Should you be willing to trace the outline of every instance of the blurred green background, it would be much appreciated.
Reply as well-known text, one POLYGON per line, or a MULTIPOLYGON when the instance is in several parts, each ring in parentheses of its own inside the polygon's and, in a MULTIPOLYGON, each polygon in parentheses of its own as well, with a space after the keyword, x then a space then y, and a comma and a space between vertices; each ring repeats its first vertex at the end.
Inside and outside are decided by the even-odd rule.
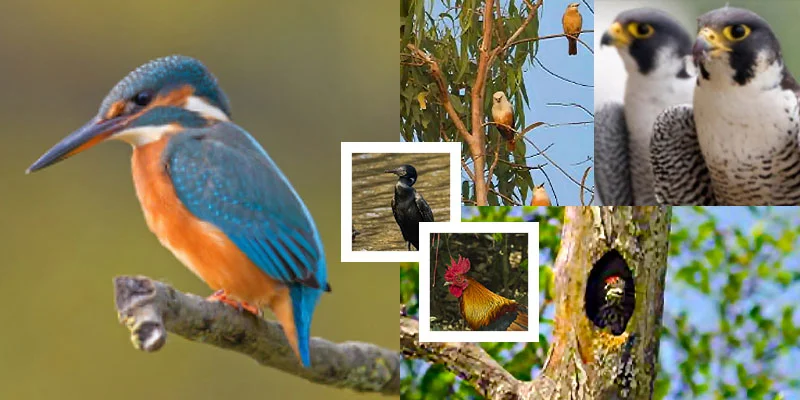
POLYGON ((396 141, 397 114, 396 35, 397 8, 394 2, 145 1, 113 3, 98 1, 4 1, 0 7, 0 80, 4 95, 0 97, 0 237, 0 399, 283 398, 379 398, 312 384, 261 366, 244 356, 171 336, 163 350, 153 354, 140 353, 130 345, 128 331, 118 323, 113 304, 112 277, 122 274, 142 274, 169 282, 181 290, 207 296, 209 289, 164 249, 146 228, 130 178, 130 148, 117 142, 102 145, 44 171, 26 177, 23 170, 54 143, 93 116, 106 92, 129 71, 153 58, 178 53, 200 58, 219 79, 232 104, 234 120, 258 139, 290 179, 315 218, 326 247, 333 293, 323 296, 315 315, 311 333, 334 341, 359 340, 397 349, 397 300, 399 283, 396 265, 339 264, 340 141, 396 141))

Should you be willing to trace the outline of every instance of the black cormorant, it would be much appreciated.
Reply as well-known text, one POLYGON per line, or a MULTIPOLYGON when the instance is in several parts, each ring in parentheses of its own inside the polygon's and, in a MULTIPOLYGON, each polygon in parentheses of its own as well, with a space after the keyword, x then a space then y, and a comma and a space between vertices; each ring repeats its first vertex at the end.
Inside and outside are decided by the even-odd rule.
POLYGON ((408 244, 408 251, 412 244, 418 251, 419 247, 419 222, 434 222, 432 210, 424 199, 413 187, 417 179, 417 173, 415 168, 410 165, 404 165, 396 169, 383 171, 386 173, 392 173, 398 175, 398 181, 395 186, 394 195, 392 202, 392 209, 395 219, 401 230, 404 239, 408 244))

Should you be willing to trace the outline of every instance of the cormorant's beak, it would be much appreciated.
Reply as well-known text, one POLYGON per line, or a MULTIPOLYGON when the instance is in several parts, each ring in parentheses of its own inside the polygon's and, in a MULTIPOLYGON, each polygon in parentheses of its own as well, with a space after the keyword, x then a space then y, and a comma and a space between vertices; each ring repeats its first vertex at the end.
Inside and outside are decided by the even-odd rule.
POLYGON ((695 65, 711 56, 711 57, 715 57, 724 52, 729 52, 732 50, 723 41, 720 35, 712 29, 708 27, 704 27, 700 31, 692 49, 692 54, 695 65))
POLYGON ((116 117, 108 119, 101 119, 97 117, 91 120, 86 124, 63 139, 44 154, 26 170, 26 174, 39 170, 56 163, 81 152, 101 142, 115 133, 123 129, 128 124, 128 119, 121 117, 116 117))
POLYGON ((625 31, 622 26, 622 24, 618 22, 614 22, 609 28, 603 35, 601 39, 601 45, 612 45, 616 47, 621 47, 629 45, 632 39, 625 31))
POLYGON ((395 169, 385 170, 384 173, 392 173, 398 176, 403 176, 404 174, 404 172, 403 168, 399 168, 395 169))

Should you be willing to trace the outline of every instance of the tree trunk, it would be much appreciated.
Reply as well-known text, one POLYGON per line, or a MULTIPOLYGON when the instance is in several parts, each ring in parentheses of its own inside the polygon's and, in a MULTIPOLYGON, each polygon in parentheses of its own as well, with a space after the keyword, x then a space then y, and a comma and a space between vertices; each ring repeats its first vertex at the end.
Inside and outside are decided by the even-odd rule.
POLYGON ((556 262, 555 302, 556 308, 553 343, 550 354, 541 374, 530 385, 531 392, 548 399, 651 399, 657 370, 657 358, 663 306, 663 298, 669 234, 670 209, 663 207, 566 207, 561 247, 556 262), (620 337, 598 328, 585 316, 585 295, 589 274, 595 262, 611 249, 619 251, 632 271, 636 290, 635 309, 625 332, 620 337))

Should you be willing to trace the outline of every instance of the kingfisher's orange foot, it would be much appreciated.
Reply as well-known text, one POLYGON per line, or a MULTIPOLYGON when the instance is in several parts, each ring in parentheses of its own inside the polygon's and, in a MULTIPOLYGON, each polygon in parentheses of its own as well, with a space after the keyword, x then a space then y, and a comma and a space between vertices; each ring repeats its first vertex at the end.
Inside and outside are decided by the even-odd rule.
POLYGON ((217 301, 231 306, 241 311, 245 310, 257 316, 261 316, 261 310, 257 307, 249 304, 245 302, 239 302, 228 298, 223 289, 215 291, 212 295, 207 298, 208 301, 217 301))

